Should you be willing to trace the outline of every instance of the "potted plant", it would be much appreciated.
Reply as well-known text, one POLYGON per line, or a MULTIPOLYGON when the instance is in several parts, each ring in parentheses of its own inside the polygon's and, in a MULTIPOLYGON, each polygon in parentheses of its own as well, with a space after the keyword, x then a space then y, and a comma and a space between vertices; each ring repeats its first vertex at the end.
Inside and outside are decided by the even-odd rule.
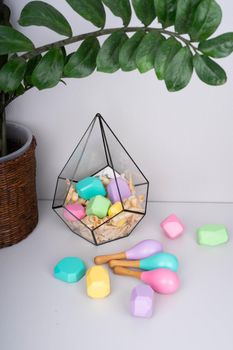
POLYGON ((61 40, 35 48, 31 40, 10 25, 10 9, 0 0, 0 156, 0 246, 12 245, 29 234, 37 224, 37 211, 35 181, 35 139, 27 129, 6 122, 5 114, 7 106, 16 98, 34 87, 40 90, 54 87, 68 77, 84 78, 96 70, 105 73, 112 73, 120 69, 126 72, 136 69, 142 74, 154 69, 158 78, 165 81, 167 89, 172 92, 185 88, 191 79, 194 70, 202 81, 210 85, 220 85, 225 83, 227 79, 225 71, 213 60, 231 55, 233 48, 233 33, 226 33, 210 39, 222 21, 222 10, 215 0, 131 0, 65 0, 78 15, 95 25, 98 29, 89 33, 74 35, 67 19, 54 7, 44 1, 29 1, 22 10, 19 20, 20 26, 44 26, 63 36, 61 40), (106 6, 116 16, 122 18, 123 26, 116 28, 105 28, 106 6), (82 42, 76 51, 69 54, 66 53, 66 46, 77 42, 82 42), (133 10, 142 24, 141 26, 129 26, 133 10), (107 36, 102 46, 97 39, 102 36, 107 36))

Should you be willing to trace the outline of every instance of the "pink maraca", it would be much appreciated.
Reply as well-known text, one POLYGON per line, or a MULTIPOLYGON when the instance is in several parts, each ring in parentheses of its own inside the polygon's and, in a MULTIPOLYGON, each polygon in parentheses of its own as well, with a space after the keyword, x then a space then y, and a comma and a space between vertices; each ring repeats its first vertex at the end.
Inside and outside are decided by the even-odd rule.
POLYGON ((140 279, 145 283, 151 286, 154 291, 161 294, 171 294, 175 292, 179 287, 180 282, 179 281, 178 275, 173 271, 165 268, 161 268, 154 270, 141 272, 132 270, 122 267, 115 267, 113 270, 115 274, 135 277, 140 279))
POLYGON ((131 248, 123 252, 118 253, 109 255, 96 256, 94 259, 95 264, 100 265, 106 263, 107 263, 111 260, 127 259, 134 260, 143 259, 157 253, 162 251, 163 249, 161 243, 155 240, 149 239, 140 242, 131 248))

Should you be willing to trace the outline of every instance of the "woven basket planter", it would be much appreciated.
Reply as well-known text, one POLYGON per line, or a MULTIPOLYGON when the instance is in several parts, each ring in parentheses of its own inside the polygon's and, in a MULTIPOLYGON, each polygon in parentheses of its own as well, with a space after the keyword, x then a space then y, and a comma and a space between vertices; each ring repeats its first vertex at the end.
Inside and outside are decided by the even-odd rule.
POLYGON ((35 181, 36 177, 36 164, 35 155, 36 141, 34 137, 33 137, 27 150, 22 154, 15 158, 0 163, 0 248, 12 245, 27 237, 33 230, 36 226, 38 221, 38 214, 36 190, 36 185, 35 181))

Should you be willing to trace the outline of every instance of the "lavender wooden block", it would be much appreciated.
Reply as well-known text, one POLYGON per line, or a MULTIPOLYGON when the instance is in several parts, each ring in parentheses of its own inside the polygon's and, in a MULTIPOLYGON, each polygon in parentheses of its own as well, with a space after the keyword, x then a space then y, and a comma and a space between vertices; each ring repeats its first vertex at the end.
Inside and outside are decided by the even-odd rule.
POLYGON ((131 196, 131 192, 128 184, 125 180, 120 177, 118 177, 117 180, 114 179, 111 180, 107 187, 108 196, 112 203, 118 202, 122 200, 126 199, 131 196), (120 196, 119 194, 120 191, 120 196), (118 190, 119 188, 119 192, 118 190))
POLYGON ((130 302, 130 311, 132 315, 133 316, 138 317, 149 318, 153 315, 154 309, 154 292, 152 288, 148 285, 144 285, 142 284, 137 286, 132 290, 130 302))

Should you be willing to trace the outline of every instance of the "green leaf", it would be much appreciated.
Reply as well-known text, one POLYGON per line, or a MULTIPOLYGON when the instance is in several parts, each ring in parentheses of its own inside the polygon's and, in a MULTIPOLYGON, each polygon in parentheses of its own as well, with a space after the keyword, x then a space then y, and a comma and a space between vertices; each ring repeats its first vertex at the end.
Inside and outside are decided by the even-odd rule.
POLYGON ((136 14, 140 21, 146 26, 150 25, 156 17, 156 13, 154 4, 154 0, 132 0, 132 4, 134 8, 136 14))
POLYGON ((169 27, 175 23, 176 9, 177 4, 177 0, 154 0, 155 9, 158 17, 159 22, 162 24, 163 28, 169 27))
POLYGON ((97 58, 96 63, 97 61, 97 70, 102 72, 109 73, 113 73, 119 69, 120 68, 119 61, 119 53, 122 46, 126 41, 128 38, 126 34, 122 31, 117 31, 109 36, 104 43, 99 52, 97 58))
POLYGON ((177 6, 175 24, 175 30, 179 33, 181 34, 188 33, 190 27, 193 21, 195 11, 201 0, 178 0, 177 2, 177 6))
POLYGON ((123 22, 124 26, 128 26, 129 23, 131 19, 131 8, 129 0, 102 0, 105 5, 109 8, 114 15, 121 18, 123 22))
POLYGON ((154 67, 154 62, 156 54, 157 51, 162 43, 165 39, 161 34, 155 31, 150 31, 152 32, 147 33, 141 41, 138 47, 136 54, 136 63, 137 67, 140 72, 140 73, 144 73, 148 71, 154 67))
POLYGON ((214 85, 214 86, 223 84, 227 81, 227 77, 225 71, 215 62, 208 57, 203 55, 196 54, 193 59, 195 70, 199 78, 204 82, 209 85, 214 85))
POLYGON ((52 48, 54 49, 51 49, 44 55, 39 63, 34 70, 32 74, 32 81, 33 85, 37 87, 40 90, 53 87, 57 85, 62 76, 64 61, 63 54, 61 50, 57 48, 52 48))
POLYGON ((26 68, 26 61, 20 57, 16 57, 11 59, 1 68, 0 73, 0 88, 4 93, 11 92, 15 91, 19 86, 23 78, 26 68))
POLYGON ((24 77, 24 83, 27 88, 27 86, 31 86, 33 85, 32 80, 32 74, 34 70, 40 61, 42 57, 41 55, 38 55, 32 58, 27 62, 27 66, 26 71, 24 77))
POLYGON ((221 58, 226 57, 232 53, 233 51, 233 33, 229 32, 221 35, 212 39, 210 39, 206 41, 204 41, 199 44, 198 49, 204 53, 205 55, 210 56, 216 58, 221 58))
POLYGON ((25 90, 24 86, 22 85, 24 84, 20 84, 18 88, 15 90, 15 94, 16 96, 20 96, 20 95, 24 94, 25 90))
POLYGON ((172 92, 174 91, 178 91, 182 89, 187 86, 191 78, 193 70, 192 55, 191 50, 187 47, 182 47, 173 58, 168 65, 168 66, 165 73, 165 82, 168 90, 172 92))
POLYGON ((72 36, 72 30, 68 22, 64 16, 57 10, 54 7, 47 3, 42 1, 32 1, 27 4, 23 9, 20 16, 19 23, 22 26, 29 26, 33 25, 38 26, 43 26, 48 28, 62 35, 67 36, 72 36))
POLYGON ((119 58, 119 62, 120 66, 123 71, 131 71, 137 68, 136 63, 136 55, 137 49, 141 41, 145 35, 145 31, 138 31, 130 38, 124 43, 120 51, 119 58))
POLYGON ((64 76, 66 77, 70 77, 81 78, 89 76, 95 69, 96 67, 96 59, 100 46, 98 41, 96 37, 88 37, 88 38, 84 40, 78 49, 70 58, 65 66, 64 71, 64 76))
POLYGON ((32 42, 25 36, 21 33, 14 29, 8 26, 1 26, 0 24, 0 55, 1 55, 20 52, 29 51, 33 50, 34 46, 32 42))
POLYGON ((68 54, 65 59, 65 66, 68 61, 69 61, 70 57, 75 53, 73 52, 72 52, 68 54))
POLYGON ((165 73, 167 68, 169 64, 173 58, 182 47, 181 43, 172 37, 170 37, 170 38, 163 42, 159 48, 156 54, 154 64, 155 69, 158 79, 163 80, 165 77, 165 73))
POLYGON ((215 32, 221 22, 222 16, 222 12, 220 7, 215 0, 202 0, 198 6, 195 12, 193 21, 189 30, 189 34, 192 40, 197 42, 205 40, 215 32))
POLYGON ((73 9, 75 11, 81 16, 96 26, 96 27, 103 28, 105 24, 105 21, 106 17, 104 7, 101 1, 99 0, 66 0, 68 3, 73 9))

